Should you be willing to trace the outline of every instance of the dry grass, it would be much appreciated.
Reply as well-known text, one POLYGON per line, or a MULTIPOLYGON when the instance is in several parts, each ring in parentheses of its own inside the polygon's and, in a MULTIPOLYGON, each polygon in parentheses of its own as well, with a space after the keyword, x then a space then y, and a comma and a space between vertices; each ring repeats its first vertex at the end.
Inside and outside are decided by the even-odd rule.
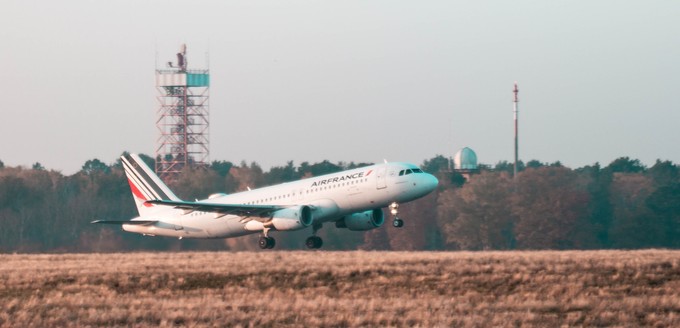
POLYGON ((571 252, 458 252, 454 253, 400 252, 263 252, 241 253, 159 253, 71 255, 0 255, 0 326, 248 326, 252 327, 283 326, 474 326, 680 326, 680 251, 617 251, 571 252))

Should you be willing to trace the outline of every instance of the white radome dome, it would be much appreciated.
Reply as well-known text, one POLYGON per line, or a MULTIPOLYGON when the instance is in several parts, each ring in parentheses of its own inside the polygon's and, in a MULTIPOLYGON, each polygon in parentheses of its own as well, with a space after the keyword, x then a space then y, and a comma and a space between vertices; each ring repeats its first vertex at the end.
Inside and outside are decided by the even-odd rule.
POLYGON ((456 153, 454 157, 454 170, 477 170, 477 156, 475 152, 471 149, 466 147, 456 153))

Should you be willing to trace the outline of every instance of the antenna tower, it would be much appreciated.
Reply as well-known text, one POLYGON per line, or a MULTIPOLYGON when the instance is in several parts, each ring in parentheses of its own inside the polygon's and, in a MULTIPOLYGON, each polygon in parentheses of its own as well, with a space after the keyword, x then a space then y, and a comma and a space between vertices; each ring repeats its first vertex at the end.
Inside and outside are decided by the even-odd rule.
POLYGON ((514 95, 513 105, 514 123, 514 157, 513 178, 517 177, 518 163, 518 101, 518 94, 519 90, 518 89, 517 82, 515 82, 513 91, 514 95))
POLYGON ((186 45, 182 44, 177 55, 177 62, 168 61, 165 69, 156 69, 156 85, 158 92, 157 100, 159 104, 156 124, 159 134, 157 141, 156 156, 156 173, 165 181, 174 180, 185 167, 207 165, 209 158, 209 69, 187 69, 186 45))

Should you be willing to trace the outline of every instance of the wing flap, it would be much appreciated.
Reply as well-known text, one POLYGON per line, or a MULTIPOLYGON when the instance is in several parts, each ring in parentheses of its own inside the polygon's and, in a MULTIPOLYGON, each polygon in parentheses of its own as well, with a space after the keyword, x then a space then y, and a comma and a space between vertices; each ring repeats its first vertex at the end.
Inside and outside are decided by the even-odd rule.
POLYGON ((225 204, 194 202, 175 201, 165 200, 149 200, 147 203, 158 205, 172 206, 172 207, 189 211, 196 211, 211 212, 226 215, 230 214, 247 217, 255 216, 258 217, 265 217, 269 216, 274 212, 284 208, 284 206, 268 205, 245 205, 225 204))

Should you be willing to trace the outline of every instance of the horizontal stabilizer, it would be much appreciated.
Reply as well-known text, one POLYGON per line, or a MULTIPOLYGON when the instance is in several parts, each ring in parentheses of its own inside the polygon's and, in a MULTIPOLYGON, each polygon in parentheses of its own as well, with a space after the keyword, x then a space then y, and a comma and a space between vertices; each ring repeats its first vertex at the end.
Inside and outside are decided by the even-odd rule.
POLYGON ((97 220, 90 222, 94 224, 96 224, 94 223, 103 224, 109 224, 122 225, 126 224, 133 225, 150 225, 154 224, 158 222, 157 220, 136 220, 132 221, 112 220, 97 220))

